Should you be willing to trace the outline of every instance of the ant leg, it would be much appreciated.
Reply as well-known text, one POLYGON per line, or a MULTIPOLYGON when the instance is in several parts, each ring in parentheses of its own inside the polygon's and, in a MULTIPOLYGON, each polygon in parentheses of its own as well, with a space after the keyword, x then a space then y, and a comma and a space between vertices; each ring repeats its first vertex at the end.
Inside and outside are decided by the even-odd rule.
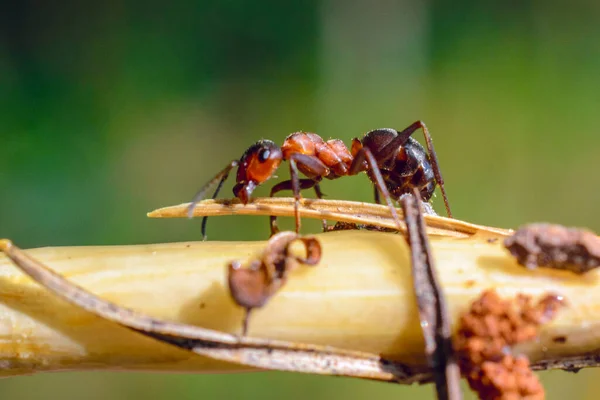
POLYGON ((420 128, 423 130, 423 134, 431 162, 431 166, 433 167, 433 173, 442 193, 442 197, 444 198, 444 204, 449 218, 452 218, 452 213, 450 210, 450 206, 444 185, 444 178, 443 178, 433 144, 429 130, 423 121, 416 121, 400 133, 377 154, 377 158, 381 161, 385 161, 392 156, 398 147, 403 145, 413 133, 420 128))
POLYGON ((381 204, 380 195, 376 185, 373 186, 374 190, 374 200, 376 204, 381 204))
POLYGON ((414 132, 420 128, 422 129, 425 139, 435 178, 441 190, 448 217, 452 219, 452 214, 450 208, 448 198, 446 194, 444 183, 439 166, 436 153, 434 149, 430 133, 424 122, 420 121, 416 121, 401 132, 379 152, 376 154, 376 158, 382 162, 392 157, 398 147, 403 145, 414 132))
MULTIPOLYGON (((314 189, 316 196, 318 199, 322 199, 324 195, 323 194, 318 183, 316 183, 314 187, 314 189)), ((326 219, 323 219, 322 222, 323 232, 327 232, 329 228, 328 224, 326 219)))
MULTIPOLYGON (((299 189, 302 190, 309 189, 314 187, 317 195, 321 194, 320 190, 321 189, 317 190, 318 185, 318 181, 310 179, 299 179, 299 189)), ((284 190, 293 190, 292 184, 292 180, 286 180, 288 181, 283 181, 275 185, 271 190, 270 197, 273 197, 277 193, 284 190)), ((277 225, 277 216, 270 216, 271 236, 279 232, 277 225)))
MULTIPOLYGON (((193 218, 194 209, 198 202, 202 200, 209 188, 215 184, 215 182, 219 181, 216 189, 212 197, 212 200, 216 198, 231 170, 237 166, 238 166, 239 162, 238 160, 232 160, 229 164, 214 177, 197 192, 193 198, 188 208, 188 218, 193 218)), ((204 240, 207 238, 206 233, 206 226, 208 217, 204 216, 202 220, 201 232, 204 240)))
POLYGON ((452 215, 447 195, 445 190, 444 181, 442 177, 438 162, 436 153, 433 147, 432 140, 427 127, 422 121, 418 121, 418 123, 422 129, 424 135, 435 177, 437 181, 441 191, 445 205, 448 217, 452 219, 452 215))
POLYGON ((369 166, 369 169, 375 179, 376 187, 384 198, 389 208, 399 231, 402 231, 402 225, 399 218, 391 197, 382 176, 375 157, 371 151, 367 147, 362 147, 356 155, 350 167, 348 175, 356 175, 361 169, 363 162, 365 158, 369 166))
MULTIPOLYGON (((318 182, 321 177, 328 175, 331 170, 316 157, 297 153, 291 155, 289 160, 290 166, 290 173, 291 179, 284 182, 291 182, 291 187, 285 187, 276 191, 278 191, 291 188, 293 192, 295 201, 294 210, 296 225, 296 233, 299 233, 300 226, 299 203, 301 197, 300 192, 301 188, 298 178, 299 172, 297 166, 299 163, 309 174, 312 181, 318 182)), ((270 217, 271 225, 271 231, 272 235, 278 232, 275 215, 270 217)), ((271 195, 272 197, 274 193, 272 189, 271 195)), ((314 185, 308 186, 309 187, 313 187, 314 185)))
MULTIPOLYGON (((318 184, 322 177, 329 175, 330 170, 321 160, 314 156, 310 156, 299 153, 290 155, 290 169, 292 166, 292 161, 294 161, 294 168, 296 168, 296 162, 305 168, 305 172, 309 172, 310 176, 316 183, 315 188, 315 192, 318 198, 322 198, 322 193, 318 184)), ((299 209, 298 211, 300 196, 300 190, 292 189, 294 190, 295 204, 296 233, 299 233, 300 222, 299 209)), ((327 221, 323 220, 323 226, 324 232, 327 228, 327 221)), ((294 177, 292 174, 292 184, 294 181, 294 177)), ((297 178, 297 169, 296 171, 296 180, 297 178)))
POLYGON ((299 209, 300 193, 299 176, 298 178, 299 173, 296 162, 292 157, 289 161, 290 169, 291 183, 292 189, 294 196, 294 207, 295 225, 296 229, 295 230, 296 234, 299 234, 301 222, 300 220, 299 209))

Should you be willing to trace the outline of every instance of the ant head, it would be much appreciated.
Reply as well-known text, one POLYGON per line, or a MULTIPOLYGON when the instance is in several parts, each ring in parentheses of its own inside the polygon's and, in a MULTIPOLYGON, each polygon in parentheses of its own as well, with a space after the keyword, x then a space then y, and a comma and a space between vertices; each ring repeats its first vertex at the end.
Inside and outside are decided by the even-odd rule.
POLYGON ((237 184, 233 187, 233 194, 245 204, 247 203, 253 190, 259 185, 263 183, 271 177, 280 165, 283 159, 283 155, 281 149, 273 142, 269 140, 260 140, 249 148, 243 155, 240 161, 236 179, 237 184))

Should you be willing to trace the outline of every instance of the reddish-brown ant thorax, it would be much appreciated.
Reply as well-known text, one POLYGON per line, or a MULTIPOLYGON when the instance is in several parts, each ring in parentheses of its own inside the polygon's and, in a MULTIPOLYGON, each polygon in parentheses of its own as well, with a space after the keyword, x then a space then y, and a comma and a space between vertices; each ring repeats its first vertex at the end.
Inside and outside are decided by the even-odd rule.
POLYGON ((281 148, 283 155, 283 159, 288 160, 292 154, 303 154, 312 156, 316 155, 316 146, 319 141, 322 142, 324 141, 317 135, 313 133, 303 132, 296 132, 289 135, 285 140, 281 148))
MULTIPOLYGON (((326 175, 320 176, 330 179, 332 179, 347 175, 348 170, 352 162, 353 158, 343 141, 338 139, 332 139, 325 142, 318 134, 303 132, 296 132, 287 137, 282 147, 283 156, 285 160, 289 160, 293 154, 301 154, 317 158, 321 163, 329 169, 326 175)), ((310 177, 314 177, 310 170, 299 164, 298 168, 306 175, 310 177)))
POLYGON ((253 190, 259 185, 271 178, 283 160, 281 149, 273 142, 269 140, 261 140, 252 146, 245 152, 240 161, 236 179, 237 183, 233 190, 234 195, 238 198, 245 204, 247 203, 253 190))

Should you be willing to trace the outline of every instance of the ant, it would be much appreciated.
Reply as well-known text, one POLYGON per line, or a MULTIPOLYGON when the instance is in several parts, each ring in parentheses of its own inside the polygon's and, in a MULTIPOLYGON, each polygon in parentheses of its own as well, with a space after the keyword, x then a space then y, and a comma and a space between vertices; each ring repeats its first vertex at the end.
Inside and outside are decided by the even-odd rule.
MULTIPOLYGON (((270 197, 283 190, 292 190, 294 194, 296 233, 300 230, 299 202, 301 190, 313 188, 318 198, 322 198, 320 183, 323 178, 333 179, 365 172, 374 184, 375 201, 380 204, 380 193, 389 207, 399 229, 402 229, 392 199, 399 200, 404 195, 411 193, 413 188, 417 188, 422 199, 426 202, 432 198, 437 183, 440 187, 448 217, 452 216, 436 155, 428 129, 422 121, 417 121, 400 132, 390 128, 376 129, 366 133, 362 140, 354 137, 350 151, 339 138, 325 141, 315 133, 299 132, 291 133, 280 147, 270 140, 260 140, 248 148, 239 160, 233 160, 210 181, 197 192, 188 208, 188 217, 192 218, 195 205, 203 198, 210 187, 219 182, 212 198, 216 198, 231 170, 238 167, 233 193, 243 204, 247 204, 254 189, 272 177, 284 159, 289 162, 291 179, 278 183, 271 189, 270 197), (423 130, 428 152, 411 136, 418 128, 423 130), (300 171, 307 179, 299 179, 300 171)), ((271 216, 271 235, 277 233, 276 217, 271 216)), ((202 222, 202 236, 206 240, 206 216, 202 222)), ((327 223, 324 219, 323 226, 327 230, 327 223)))

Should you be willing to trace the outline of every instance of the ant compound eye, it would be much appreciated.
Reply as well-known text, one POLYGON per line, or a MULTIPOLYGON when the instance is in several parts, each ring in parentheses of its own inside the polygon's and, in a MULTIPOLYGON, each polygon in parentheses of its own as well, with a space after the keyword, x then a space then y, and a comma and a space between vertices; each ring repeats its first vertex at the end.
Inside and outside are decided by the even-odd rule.
POLYGON ((270 155, 270 150, 265 148, 265 149, 260 150, 258 157, 260 162, 264 162, 267 161, 270 155))

